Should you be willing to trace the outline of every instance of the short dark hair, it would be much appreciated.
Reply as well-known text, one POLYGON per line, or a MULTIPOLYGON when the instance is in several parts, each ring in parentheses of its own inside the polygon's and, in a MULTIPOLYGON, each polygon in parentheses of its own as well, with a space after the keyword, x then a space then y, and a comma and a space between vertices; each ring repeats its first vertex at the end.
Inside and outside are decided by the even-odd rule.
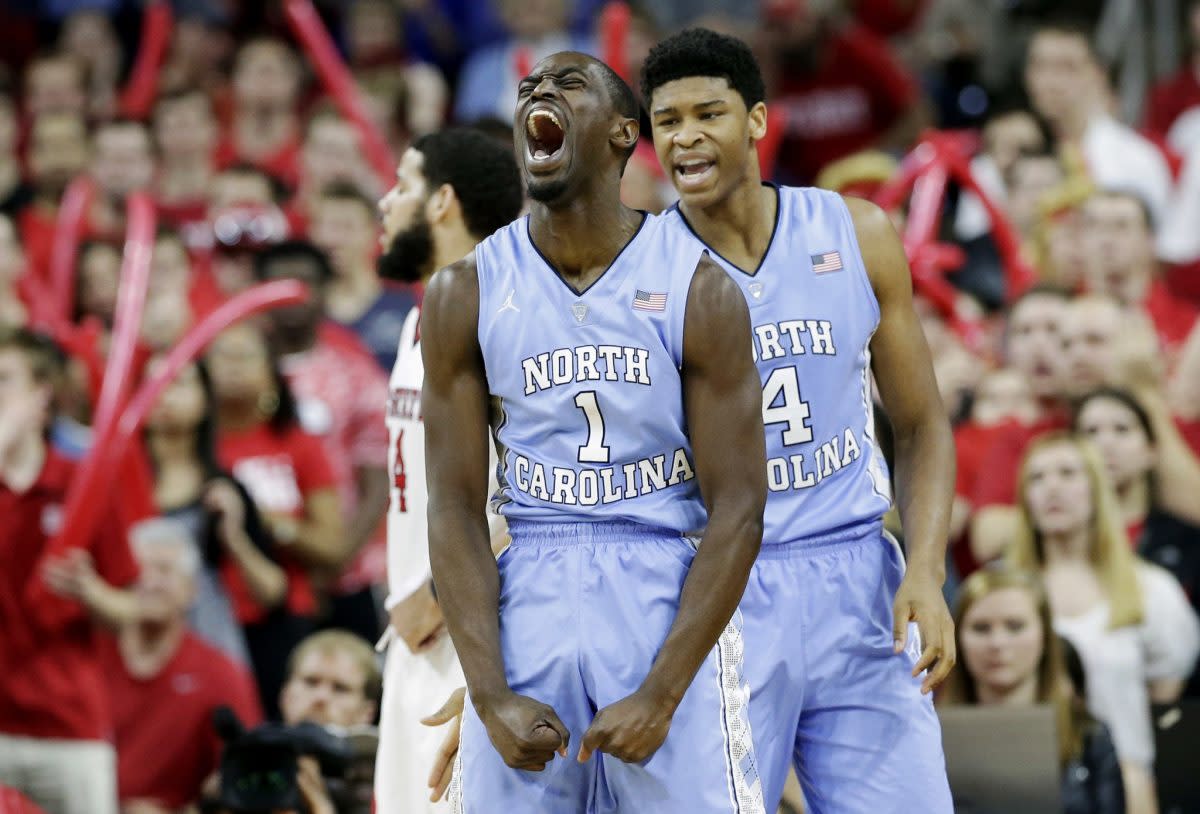
POLYGON ((511 149, 493 137, 475 129, 458 127, 446 129, 422 136, 413 143, 412 148, 423 155, 422 171, 431 192, 444 184, 449 184, 459 201, 467 229, 474 237, 482 239, 517 218, 523 204, 523 192, 518 168, 511 149))
POLYGON ((337 180, 326 185, 319 191, 319 199, 325 200, 348 201, 360 204, 368 213, 373 219, 376 209, 376 202, 368 196, 354 183, 342 180, 337 180))
POLYGON ((261 282, 267 280, 270 267, 275 263, 300 260, 311 263, 316 270, 322 286, 326 285, 335 275, 330 261, 324 252, 311 243, 305 240, 292 239, 270 246, 254 257, 254 271, 256 279, 261 282))
POLYGON ((1048 33, 1061 35, 1081 39, 1085 44, 1090 58, 1098 63, 1102 62, 1095 44, 1095 27, 1085 18, 1076 13, 1066 11, 1051 14, 1037 21, 1029 41, 1031 45, 1033 37, 1039 34, 1048 33))
POLYGON ((1081 433, 1080 418, 1084 407, 1089 403, 1098 399, 1106 399, 1117 402, 1133 413, 1151 446, 1155 445, 1157 441, 1154 425, 1147 410, 1132 393, 1125 389, 1108 386, 1103 386, 1086 394, 1075 404, 1072 422, 1072 430, 1077 433, 1081 433))
POLYGON ((666 83, 683 78, 700 76, 724 78, 742 98, 748 109, 765 100, 765 87, 760 68, 748 45, 739 39, 703 28, 690 28, 661 41, 652 48, 643 66, 641 81, 642 98, 648 106, 655 89, 666 83))
POLYGON ((18 352, 26 358, 33 381, 39 385, 54 385, 66 366, 66 356, 60 347, 48 336, 23 328, 0 326, 0 350, 9 350, 18 352))

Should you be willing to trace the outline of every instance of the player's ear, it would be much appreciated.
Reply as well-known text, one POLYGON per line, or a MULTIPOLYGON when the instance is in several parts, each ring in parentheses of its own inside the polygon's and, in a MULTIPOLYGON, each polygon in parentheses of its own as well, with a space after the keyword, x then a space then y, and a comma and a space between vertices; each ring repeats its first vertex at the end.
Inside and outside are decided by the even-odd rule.
POLYGON ((632 150, 638 140, 640 129, 640 125, 636 119, 628 118, 620 118, 614 126, 610 134, 610 142, 622 153, 632 150))
POLYGON ((767 129, 767 109, 764 102, 760 101, 752 106, 748 113, 749 133, 751 140, 756 142, 761 140, 766 135, 767 129))
POLYGON ((426 207, 427 220, 431 223, 437 223, 442 221, 450 215, 457 202, 457 197, 452 186, 448 183, 444 183, 430 195, 426 207))

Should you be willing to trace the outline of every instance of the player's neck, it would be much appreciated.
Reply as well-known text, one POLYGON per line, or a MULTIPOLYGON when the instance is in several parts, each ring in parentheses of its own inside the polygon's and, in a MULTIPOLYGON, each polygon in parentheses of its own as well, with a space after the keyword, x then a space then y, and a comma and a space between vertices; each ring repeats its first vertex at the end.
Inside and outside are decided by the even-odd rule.
POLYGON ((644 218, 642 213, 619 204, 612 206, 595 206, 591 201, 580 199, 561 207, 552 208, 536 202, 531 209, 529 228, 531 238, 542 255, 546 257, 569 284, 575 285, 579 277, 586 286, 597 268, 602 272, 616 257, 638 230, 644 218))
POLYGON ((420 284, 426 284, 435 272, 462 259, 472 252, 482 239, 471 234, 461 222, 439 223, 434 226, 433 254, 430 265, 423 271, 419 280, 420 284))
POLYGON ((774 187, 762 184, 756 176, 748 179, 724 199, 708 207, 689 207, 682 201, 679 208, 688 222, 702 240, 723 257, 743 268, 752 269, 758 266, 768 249, 775 227, 778 205, 778 193, 774 187))
POLYGON ((979 703, 983 705, 997 705, 1020 706, 1032 705, 1036 703, 1037 678, 1035 674, 1028 677, 1024 681, 1013 687, 998 688, 989 686, 983 683, 977 684, 976 691, 979 703))

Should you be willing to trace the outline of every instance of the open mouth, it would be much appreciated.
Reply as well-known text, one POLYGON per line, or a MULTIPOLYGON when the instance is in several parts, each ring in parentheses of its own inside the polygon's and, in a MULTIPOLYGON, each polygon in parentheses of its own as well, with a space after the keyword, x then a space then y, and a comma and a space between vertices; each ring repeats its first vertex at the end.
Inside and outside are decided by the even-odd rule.
POLYGON ((715 166, 715 161, 700 157, 685 159, 676 163, 673 167, 677 185, 684 188, 698 186, 709 178, 715 166))
POLYGON ((558 117, 553 111, 544 108, 540 108, 531 112, 527 120, 527 147, 530 157, 536 161, 545 161, 555 158, 561 152, 565 137, 565 131, 558 117))

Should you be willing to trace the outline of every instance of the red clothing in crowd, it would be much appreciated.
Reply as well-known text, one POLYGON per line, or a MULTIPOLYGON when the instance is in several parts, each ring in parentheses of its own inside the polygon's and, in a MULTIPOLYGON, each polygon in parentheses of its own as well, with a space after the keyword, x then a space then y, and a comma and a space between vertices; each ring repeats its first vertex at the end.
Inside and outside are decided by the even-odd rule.
POLYGON ((1158 139, 1165 140, 1171 128, 1182 114, 1193 108, 1200 108, 1200 77, 1192 65, 1187 64, 1180 71, 1155 85, 1150 94, 1146 107, 1145 126, 1147 131, 1158 139))
POLYGON ((263 719, 251 675, 221 652, 189 632, 184 634, 177 651, 157 675, 142 679, 129 674, 115 637, 105 636, 99 648, 112 706, 118 759, 118 791, 120 800, 151 800, 173 811, 198 800, 203 782, 217 769, 222 745, 213 725, 213 710, 228 705, 248 728, 256 725, 263 719))
POLYGON ((1169 357, 1185 342, 1200 313, 1200 308, 1195 304, 1180 298, 1171 293, 1163 281, 1157 279, 1152 285, 1143 306, 1155 327, 1160 343, 1167 352, 1169 357))
POLYGON ((247 163, 280 180, 293 190, 298 185, 301 173, 301 165, 300 161, 302 146, 298 138, 290 140, 273 154, 256 160, 251 160, 239 155, 236 145, 231 133, 227 133, 218 144, 215 155, 216 166, 222 170, 240 163, 247 163))
MULTIPOLYGON (((217 439, 219 464, 243 484, 262 513, 304 518, 305 498, 317 490, 336 488, 337 483, 321 441, 297 427, 277 431, 267 424, 242 432, 222 431, 217 439)), ((298 616, 312 616, 316 610, 316 601, 311 582, 304 568, 287 554, 285 545, 276 548, 288 578, 287 609, 298 616)), ((261 621, 267 612, 254 601, 243 579, 231 561, 223 566, 223 576, 231 595, 237 617, 244 624, 261 621)))
POLYGON ((1040 436, 1052 431, 1069 428, 1069 416, 1058 414, 1040 420, 1030 425, 1012 423, 1004 425, 994 434, 978 462, 977 476, 970 490, 970 501, 974 509, 995 505, 1015 505, 1017 500, 1019 471, 1024 455, 1030 444, 1040 436))
POLYGON ((833 33, 823 42, 818 66, 813 74, 784 70, 773 104, 784 112, 785 140, 780 153, 780 166, 790 181, 809 184, 827 163, 857 151, 872 147, 917 100, 918 90, 914 80, 892 55, 885 41, 861 26, 851 25, 833 33))
MULTIPOLYGON (((0 722, 0 732, 28 737, 103 741, 111 736, 112 722, 97 650, 97 632, 91 619, 80 605, 65 627, 48 633, 36 625, 37 609, 24 606, 29 583, 42 577, 35 571, 49 539, 60 531, 65 496, 75 470, 75 465, 50 449, 41 474, 29 490, 18 494, 0 481, 0 599, 0 722)), ((97 573, 113 586, 126 587, 136 579, 137 568, 122 530, 115 520, 98 534, 89 548, 97 573)), ((69 601, 49 595, 47 601, 69 601)))
MULTIPOLYGON (((388 438, 384 414, 388 396, 387 377, 353 333, 331 323, 322 326, 315 347, 304 353, 284 357, 281 361, 286 378, 295 395, 302 424, 306 430, 322 439, 337 482, 342 505, 348 519, 354 516, 358 500, 357 468, 385 467, 388 459, 388 438)), ((386 568, 386 525, 381 522, 378 531, 350 564, 337 584, 338 594, 347 594, 384 581, 386 568)))
POLYGON ((45 810, 34 803, 18 791, 0 784, 0 814, 46 814, 45 810))

